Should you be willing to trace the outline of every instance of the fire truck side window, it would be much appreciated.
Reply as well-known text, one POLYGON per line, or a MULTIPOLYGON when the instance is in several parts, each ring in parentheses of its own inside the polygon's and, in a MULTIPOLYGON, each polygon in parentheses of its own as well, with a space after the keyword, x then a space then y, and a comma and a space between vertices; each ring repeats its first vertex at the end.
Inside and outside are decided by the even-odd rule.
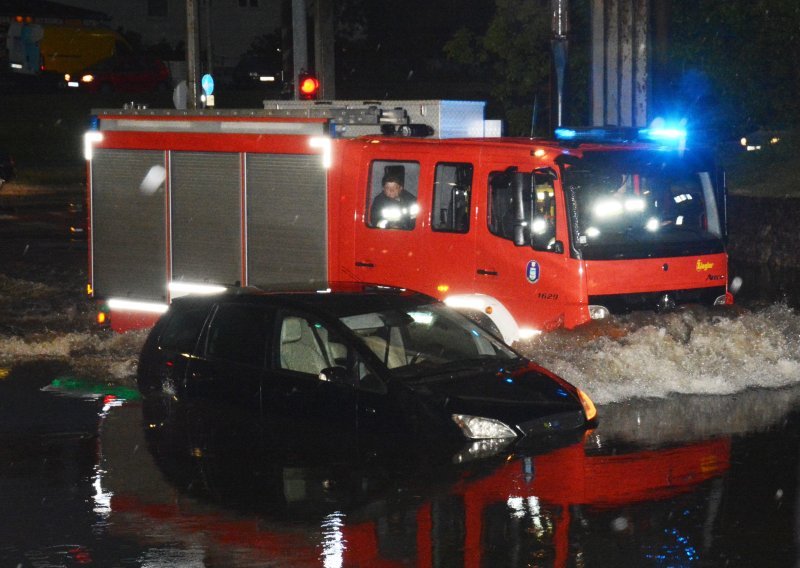
POLYGON ((492 172, 489 176, 489 204, 488 223, 490 232, 495 235, 508 240, 513 240, 514 236, 514 214, 512 201, 513 197, 511 183, 511 176, 506 172, 492 172))
MULTIPOLYGON (((555 232, 556 211, 555 206, 554 174, 549 170, 537 170, 530 175, 526 174, 522 192, 522 219, 524 242, 530 244, 535 250, 548 251, 556 251, 555 232)), ((509 172, 492 172, 489 177, 489 208, 488 225, 491 233, 505 239, 514 241, 514 226, 519 223, 515 218, 514 203, 513 174, 509 172)))
POLYGON ((434 231, 465 233, 469 231, 469 220, 470 202, 473 174, 473 168, 472 164, 450 163, 441 163, 436 166, 431 225, 434 231))
POLYGON ((419 211, 419 207, 417 199, 418 193, 420 165, 415 162, 385 161, 375 161, 371 164, 367 206, 367 225, 374 228, 408 230, 414 229, 419 211))

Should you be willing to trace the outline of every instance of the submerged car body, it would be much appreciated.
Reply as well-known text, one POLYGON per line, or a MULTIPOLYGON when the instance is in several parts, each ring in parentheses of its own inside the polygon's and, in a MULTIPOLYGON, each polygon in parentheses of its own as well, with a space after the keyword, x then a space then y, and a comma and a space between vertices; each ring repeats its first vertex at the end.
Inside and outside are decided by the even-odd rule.
POLYGON ((143 396, 190 402, 201 400, 258 416, 269 431, 298 430, 323 438, 348 433, 380 445, 399 439, 428 443, 473 443, 475 453, 505 447, 517 440, 535 440, 556 432, 581 432, 594 420, 595 409, 589 398, 574 386, 523 357, 469 319, 428 296, 404 290, 355 284, 314 292, 270 293, 244 291, 179 298, 153 328, 139 357, 138 384, 143 396))

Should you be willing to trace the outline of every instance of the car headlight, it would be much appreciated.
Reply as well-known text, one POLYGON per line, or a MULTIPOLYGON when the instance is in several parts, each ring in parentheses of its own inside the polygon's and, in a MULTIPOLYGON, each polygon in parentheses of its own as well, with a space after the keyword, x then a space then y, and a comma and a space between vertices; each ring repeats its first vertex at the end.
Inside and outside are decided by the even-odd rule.
POLYGON ((455 414, 450 417, 460 428, 462 432, 467 438, 474 439, 506 439, 518 436, 509 426, 497 420, 489 418, 459 414, 455 414))

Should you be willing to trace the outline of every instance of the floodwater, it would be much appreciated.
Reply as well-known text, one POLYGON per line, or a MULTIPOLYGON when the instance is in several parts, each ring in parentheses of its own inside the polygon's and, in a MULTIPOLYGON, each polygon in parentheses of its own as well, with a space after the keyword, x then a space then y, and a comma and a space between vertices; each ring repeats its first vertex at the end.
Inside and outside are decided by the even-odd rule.
POLYGON ((80 295, 86 281, 85 243, 17 239, 0 242, 0 471, 0 566, 240 567, 257 566, 797 566, 800 531, 800 319, 794 276, 738 272, 744 279, 739 307, 723 309, 686 309, 666 314, 635 314, 569 332, 548 333, 518 347, 589 393, 599 405, 600 425, 581 439, 566 439, 537 453, 513 453, 459 464, 420 453, 385 462, 364 459, 320 460, 269 453, 255 437, 233 437, 203 420, 169 421, 143 407, 132 387, 137 355, 145 334, 111 335, 93 328, 91 305, 80 295))

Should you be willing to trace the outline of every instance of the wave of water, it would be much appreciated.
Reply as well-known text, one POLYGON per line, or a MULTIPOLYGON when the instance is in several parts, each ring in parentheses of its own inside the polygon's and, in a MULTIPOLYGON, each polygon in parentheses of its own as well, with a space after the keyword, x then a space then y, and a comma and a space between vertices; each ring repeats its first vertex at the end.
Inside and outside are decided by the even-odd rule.
POLYGON ((562 330, 541 336, 518 346, 527 355, 589 393, 596 403, 602 404, 644 397, 664 397, 672 393, 699 394, 731 394, 755 387, 777 388, 800 383, 800 315, 784 304, 775 304, 765 308, 753 311, 739 308, 690 308, 665 314, 641 313, 583 327, 573 331, 562 330))
MULTIPOLYGON (((619 402, 633 398, 664 397, 673 393, 694 394, 732 394, 756 387, 778 388, 800 383, 800 315, 784 304, 774 304, 762 309, 722 308, 708 309, 697 307, 664 314, 640 313, 587 325, 572 331, 559 330, 516 345, 522 352, 586 391, 599 404, 619 402)), ((85 377, 133 385, 138 355, 146 336, 146 331, 117 334, 98 330, 93 322, 93 306, 90 300, 78 297, 68 287, 47 285, 0 275, 0 364, 7 365, 23 360, 56 359, 67 361, 75 373, 85 377)))

